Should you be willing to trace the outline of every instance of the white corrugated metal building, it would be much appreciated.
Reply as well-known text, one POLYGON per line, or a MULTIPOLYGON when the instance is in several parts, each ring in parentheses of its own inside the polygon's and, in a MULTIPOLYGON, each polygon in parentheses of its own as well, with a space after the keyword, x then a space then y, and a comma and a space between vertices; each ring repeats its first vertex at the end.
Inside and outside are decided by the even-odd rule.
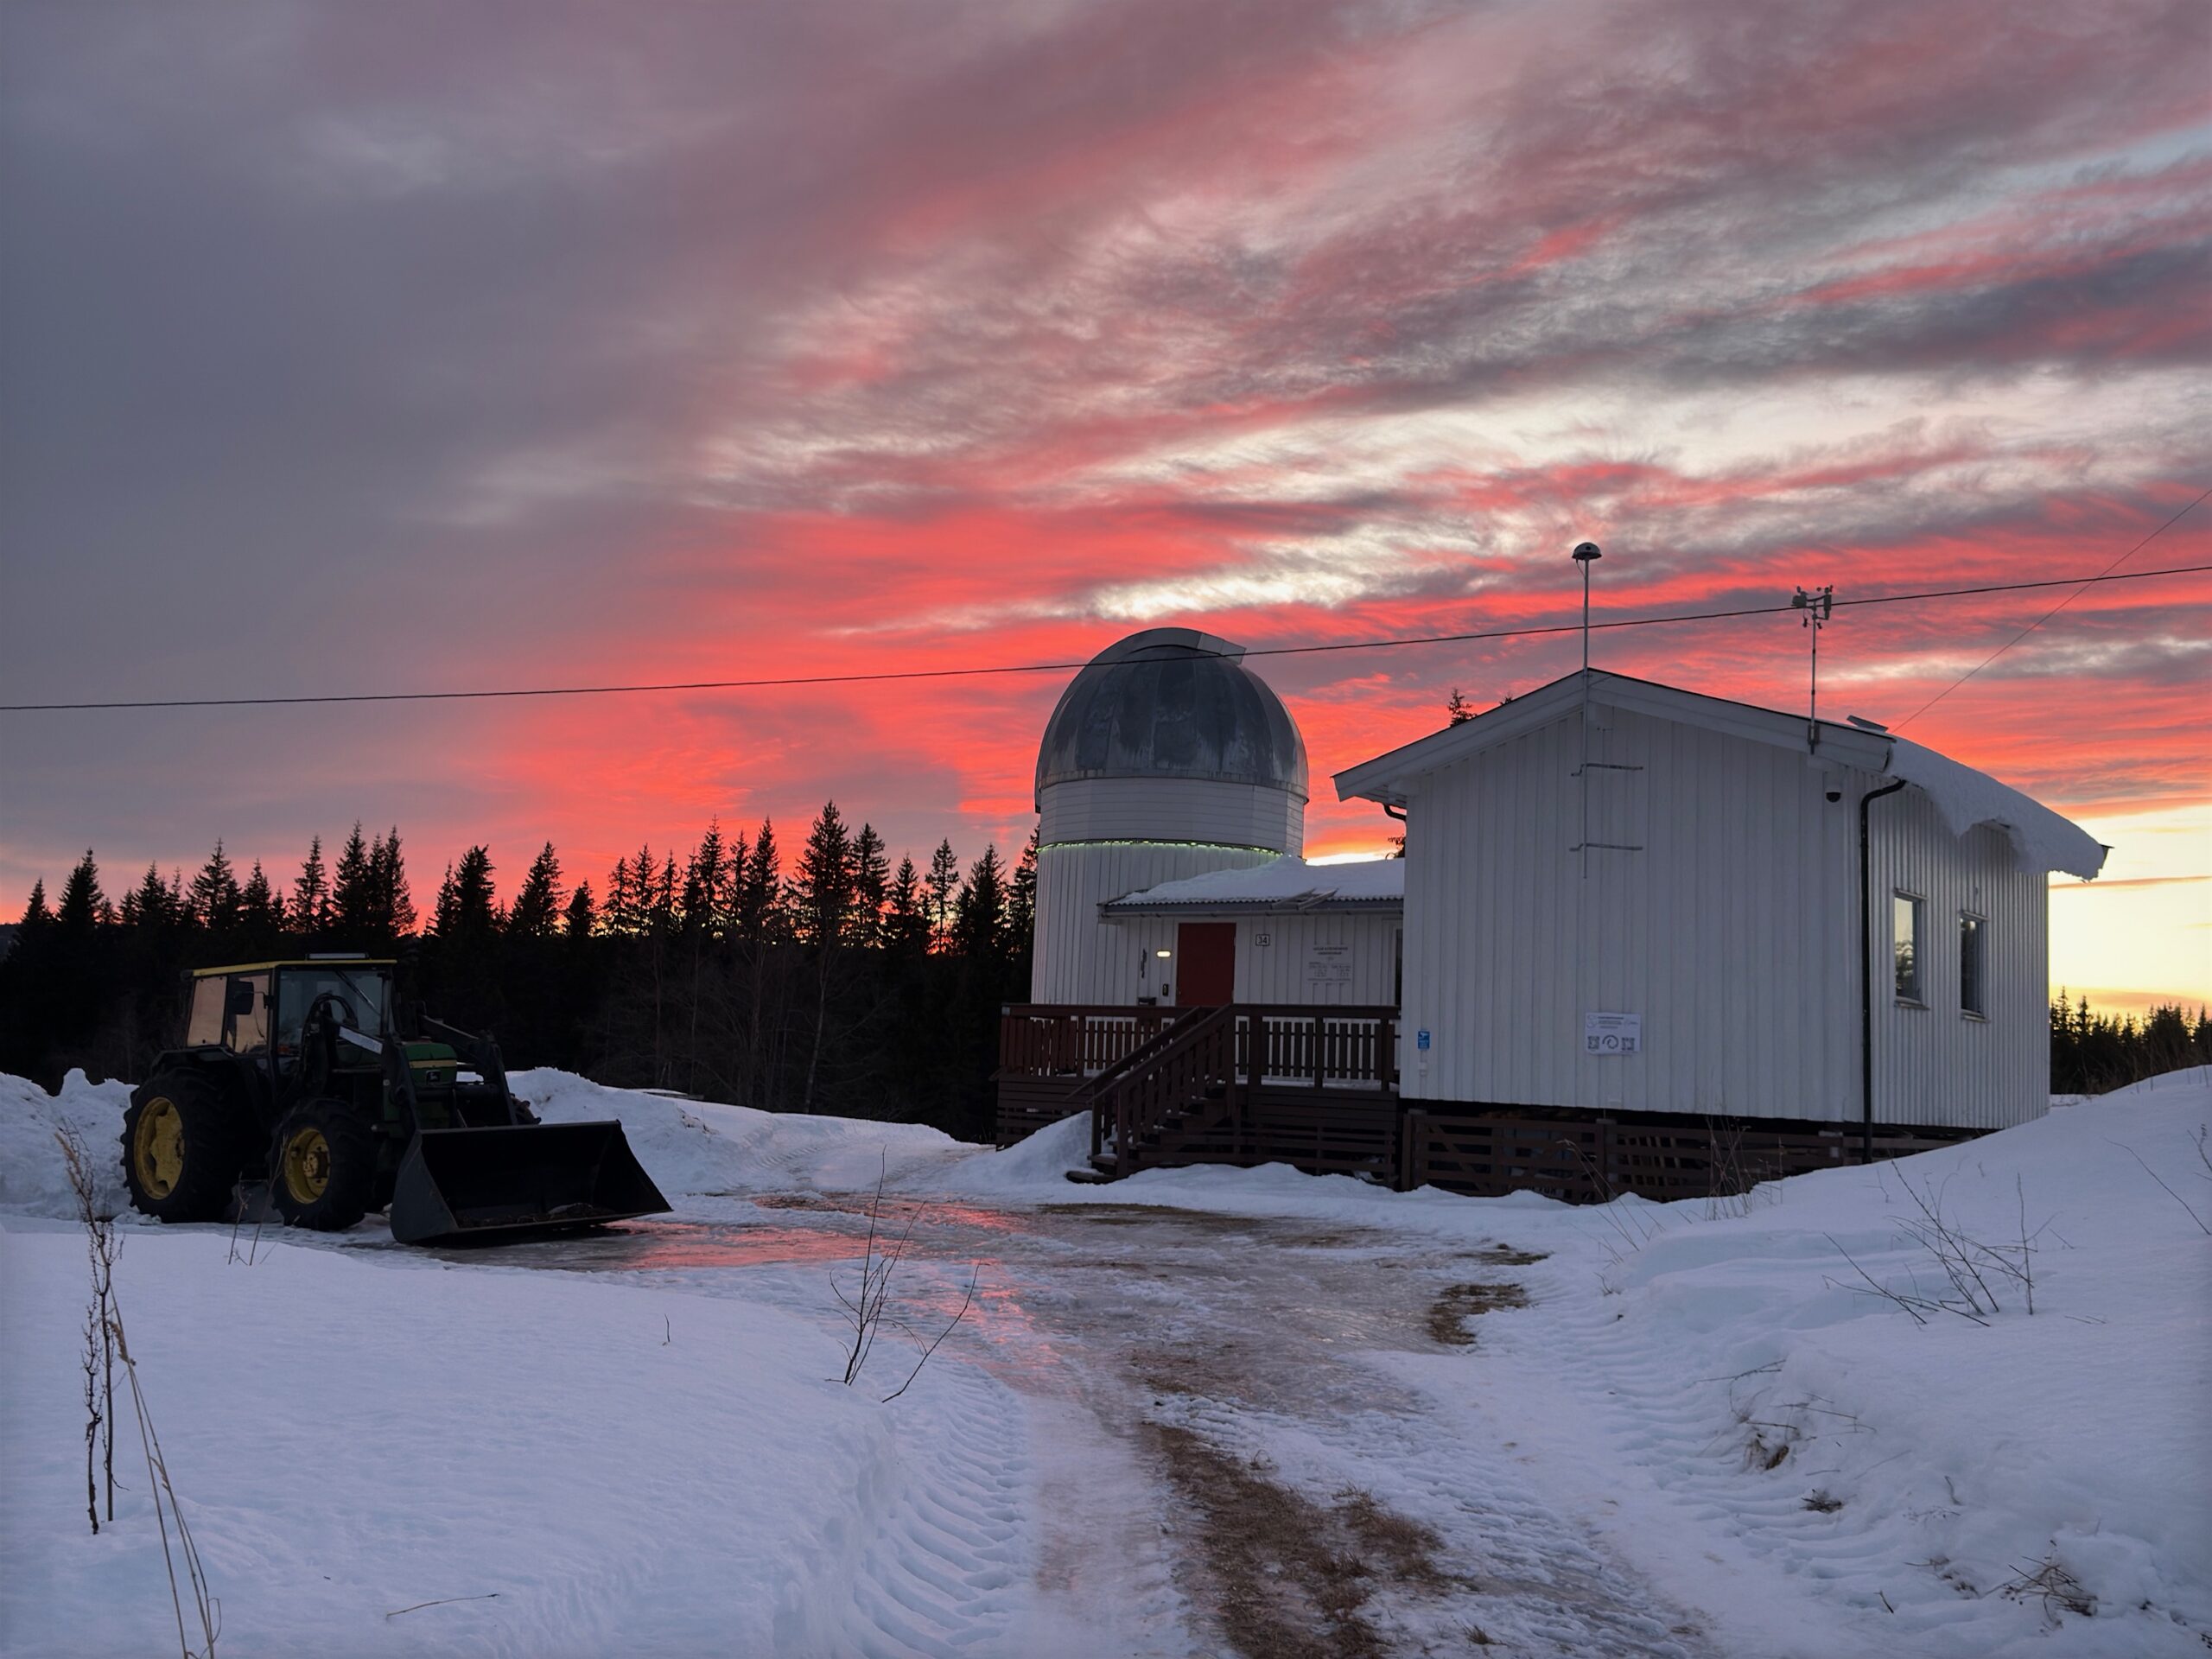
POLYGON ((1373 799, 1405 813, 1401 1091, 1407 1102, 1984 1128, 2021 1122, 2048 1109, 2046 872, 2094 876, 2105 851, 2077 826, 1990 778, 1868 725, 1821 722, 1618 675, 1586 671, 1336 775, 1339 798, 1373 799))

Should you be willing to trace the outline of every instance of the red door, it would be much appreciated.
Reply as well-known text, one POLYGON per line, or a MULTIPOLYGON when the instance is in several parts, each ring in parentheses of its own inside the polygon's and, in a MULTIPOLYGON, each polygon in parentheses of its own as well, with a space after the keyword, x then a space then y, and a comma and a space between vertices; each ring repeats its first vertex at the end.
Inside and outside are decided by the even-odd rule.
POLYGON ((1178 924, 1175 1001, 1179 1007, 1219 1006, 1234 1001, 1236 923, 1185 923, 1178 924))

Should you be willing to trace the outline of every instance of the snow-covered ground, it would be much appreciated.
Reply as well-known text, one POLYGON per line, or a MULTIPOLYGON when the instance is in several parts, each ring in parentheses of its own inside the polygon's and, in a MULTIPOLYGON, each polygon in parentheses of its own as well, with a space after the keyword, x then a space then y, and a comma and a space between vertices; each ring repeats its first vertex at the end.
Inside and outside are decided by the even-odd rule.
MULTIPOLYGON (((1299 1573, 1208 1523, 1203 1484, 1251 1471, 1294 1498, 1291 1522, 1362 1548, 1357 1491, 1431 1541, 1402 1572, 1380 1531, 1344 1625, 1379 1652, 1553 1653, 1781 1656, 2203 1655, 2212 1627, 2211 1236, 2212 1175, 2198 1148, 2212 1112, 2212 1069, 2060 1109, 2038 1123, 1897 1165, 1800 1178, 1726 1205, 1470 1200, 1269 1170, 1161 1172, 1102 1188, 1063 1180, 1088 1143, 1078 1122, 993 1154, 914 1128, 761 1114, 525 1073, 517 1085, 549 1119, 618 1116, 677 1216, 624 1233, 469 1255, 401 1249, 374 1219, 336 1239, 264 1234, 249 1267, 225 1230, 125 1223, 118 1294, 156 1423, 223 1611, 222 1654, 1216 1654, 1250 1594, 1224 1575, 1299 1573), (893 1335, 847 1389, 831 1274, 852 1274, 879 1173, 906 1207, 926 1201, 896 1305, 926 1338, 981 1265, 977 1306, 899 1399, 914 1351, 893 1335), (1935 1258, 1905 1230, 1926 1203, 1961 1235, 1999 1252, 2033 1235, 2034 1295, 1983 1259, 1999 1312, 1911 1313, 1868 1287, 1950 1299, 1935 1258)), ((142 1463, 120 1446, 118 1517, 96 1540, 85 1528, 78 1346, 85 1260, 50 1141, 59 1118, 112 1147, 127 1090, 73 1078, 59 1099, 0 1078, 0 1652, 63 1655, 157 1651, 175 1632, 142 1463)))

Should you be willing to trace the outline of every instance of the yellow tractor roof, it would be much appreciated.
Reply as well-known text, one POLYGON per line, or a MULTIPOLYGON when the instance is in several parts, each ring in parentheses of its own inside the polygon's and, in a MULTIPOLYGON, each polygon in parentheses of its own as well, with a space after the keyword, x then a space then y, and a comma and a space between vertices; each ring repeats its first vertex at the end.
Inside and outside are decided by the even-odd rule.
POLYGON ((194 977, 207 977, 264 971, 279 968, 372 967, 397 965, 396 958, 376 958, 357 956, 333 956, 286 958, 248 963, 205 968, 192 970, 194 977))

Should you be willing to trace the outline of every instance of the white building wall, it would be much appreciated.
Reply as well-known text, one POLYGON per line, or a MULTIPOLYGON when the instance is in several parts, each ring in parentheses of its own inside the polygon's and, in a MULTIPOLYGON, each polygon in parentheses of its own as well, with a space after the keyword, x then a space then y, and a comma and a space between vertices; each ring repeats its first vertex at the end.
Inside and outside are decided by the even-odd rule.
POLYGON ((1174 946, 1173 921, 1154 929, 1101 922, 1098 905, 1168 881, 1223 869, 1242 868, 1271 861, 1278 854, 1239 848, 1149 842, 1122 842, 1039 845, 1031 1000, 1036 1003, 1134 1005, 1141 995, 1158 996, 1159 988, 1152 950, 1174 946))
MULTIPOLYGON (((1860 1116, 1858 798, 1885 780, 1783 749, 1643 714, 1592 710, 1587 839, 1642 848, 1573 853, 1584 836, 1579 714, 1421 779, 1408 804, 1402 1093, 1410 1099, 1857 1122, 1860 1116), (1635 1057, 1589 1057, 1582 1049, 1586 1011, 1639 1014, 1643 1051, 1635 1057)), ((1994 1127, 2041 1112, 2048 1102, 2029 1082, 2046 1052, 2041 1010, 2045 966, 2041 876, 2003 874, 2010 847, 1996 831, 1976 831, 1970 849, 1951 836, 1910 789, 1874 804, 1876 1121, 1994 1127), (1948 1011, 1895 1010, 1890 993, 1888 893, 1907 872, 1929 899, 1930 975, 1948 1011), (1958 1016, 1955 912, 1974 893, 1992 922, 1993 1020, 1980 1027, 1958 1016), (1885 815, 1908 800, 1906 838, 1887 842, 1885 815)))
POLYGON ((2022 868, 2005 833, 1984 825, 1961 841, 1953 836, 1925 797, 1911 788, 1872 804, 1873 1058, 1878 1121, 1997 1128, 2042 1116, 2049 1108, 2047 880, 2043 872, 2022 868), (1901 891, 1922 897, 1924 932, 1921 945, 1924 1005, 1901 1004, 1895 996, 1893 895, 1901 891), (1963 911, 1985 921, 1987 1018, 1974 1019, 1961 1011, 1959 918, 1963 911))
POLYGON ((1395 1006, 1399 916, 1395 911, 1287 913, 1237 917, 1236 992, 1238 1001, 1323 1006, 1395 1006), (1342 982, 1313 979, 1308 969, 1321 947, 1350 965, 1351 979, 1342 982))

